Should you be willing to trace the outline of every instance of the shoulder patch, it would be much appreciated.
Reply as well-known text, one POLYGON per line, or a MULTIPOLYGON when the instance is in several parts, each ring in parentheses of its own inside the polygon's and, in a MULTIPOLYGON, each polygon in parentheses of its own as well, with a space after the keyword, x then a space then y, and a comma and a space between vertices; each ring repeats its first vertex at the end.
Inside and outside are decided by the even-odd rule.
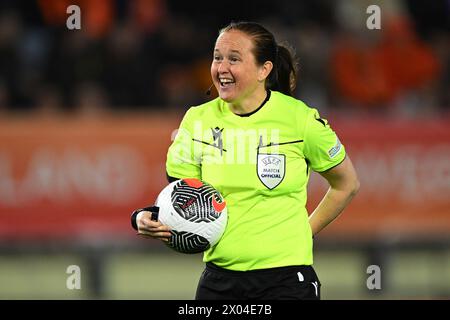
POLYGON ((339 139, 337 138, 336 144, 331 148, 328 150, 328 154, 331 159, 333 158, 340 152, 342 144, 341 143, 339 139))

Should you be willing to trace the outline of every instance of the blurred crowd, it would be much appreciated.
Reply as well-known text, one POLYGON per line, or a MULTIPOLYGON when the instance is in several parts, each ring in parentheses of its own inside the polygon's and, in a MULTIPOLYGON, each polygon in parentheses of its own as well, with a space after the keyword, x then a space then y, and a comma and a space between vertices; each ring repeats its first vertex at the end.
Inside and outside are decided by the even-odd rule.
POLYGON ((233 20, 251 20, 261 22, 274 33, 279 41, 287 41, 295 50, 300 69, 296 96, 310 105, 330 112, 339 111, 359 113, 406 116, 440 115, 450 110, 450 34, 449 30, 450 2, 446 0, 313 0, 309 1, 273 0, 206 2, 168 0, 41 0, 25 1, 3 0, 0 4, 0 113, 37 113, 84 112, 90 114, 102 111, 185 109, 211 99, 205 93, 211 84, 209 69, 214 43, 219 29, 233 20), (81 30, 68 30, 65 23, 69 15, 66 10, 73 3, 81 8, 81 30), (381 29, 369 30, 365 23, 370 14, 365 10, 373 3, 381 7, 381 29))

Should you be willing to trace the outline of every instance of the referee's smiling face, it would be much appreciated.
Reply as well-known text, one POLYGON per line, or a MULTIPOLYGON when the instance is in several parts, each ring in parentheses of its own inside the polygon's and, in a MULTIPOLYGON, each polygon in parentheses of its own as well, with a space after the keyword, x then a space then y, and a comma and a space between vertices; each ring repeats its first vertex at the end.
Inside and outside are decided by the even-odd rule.
POLYGON ((211 67, 211 75, 215 86, 221 98, 227 102, 237 105, 253 105, 252 99, 259 94, 265 94, 265 79, 267 76, 267 72, 263 66, 258 66, 253 51, 253 42, 251 37, 240 31, 234 30, 230 30, 219 35, 215 45, 211 67))

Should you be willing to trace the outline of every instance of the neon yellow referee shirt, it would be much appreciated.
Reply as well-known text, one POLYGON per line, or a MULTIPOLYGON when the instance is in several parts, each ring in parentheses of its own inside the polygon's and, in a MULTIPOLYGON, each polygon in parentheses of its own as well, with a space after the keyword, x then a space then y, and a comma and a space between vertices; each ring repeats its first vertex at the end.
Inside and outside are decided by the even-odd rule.
POLYGON ((228 221, 225 232, 218 244, 204 253, 203 261, 213 263, 223 268, 242 271, 293 265, 313 265, 312 234, 306 209, 307 193, 307 185, 311 169, 318 172, 324 171, 341 163, 345 157, 345 149, 326 120, 320 118, 317 110, 309 107, 301 101, 276 91, 270 91, 265 103, 258 111, 248 116, 240 116, 233 113, 226 102, 218 98, 196 107, 191 107, 185 114, 176 137, 168 151, 166 169, 169 176, 177 178, 197 178, 209 183, 222 193, 227 203, 228 221))

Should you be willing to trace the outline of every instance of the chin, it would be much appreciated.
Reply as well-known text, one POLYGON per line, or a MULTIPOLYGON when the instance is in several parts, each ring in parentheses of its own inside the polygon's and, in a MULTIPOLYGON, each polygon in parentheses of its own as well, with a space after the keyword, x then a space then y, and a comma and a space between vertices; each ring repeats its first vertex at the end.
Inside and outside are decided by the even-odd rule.
POLYGON ((219 95, 219 97, 223 100, 228 103, 232 102, 234 100, 232 95, 231 95, 228 93, 224 93, 220 92, 219 95))
POLYGON ((220 98, 224 101, 228 103, 231 103, 232 101, 232 99, 228 97, 224 97, 220 96, 220 98))

